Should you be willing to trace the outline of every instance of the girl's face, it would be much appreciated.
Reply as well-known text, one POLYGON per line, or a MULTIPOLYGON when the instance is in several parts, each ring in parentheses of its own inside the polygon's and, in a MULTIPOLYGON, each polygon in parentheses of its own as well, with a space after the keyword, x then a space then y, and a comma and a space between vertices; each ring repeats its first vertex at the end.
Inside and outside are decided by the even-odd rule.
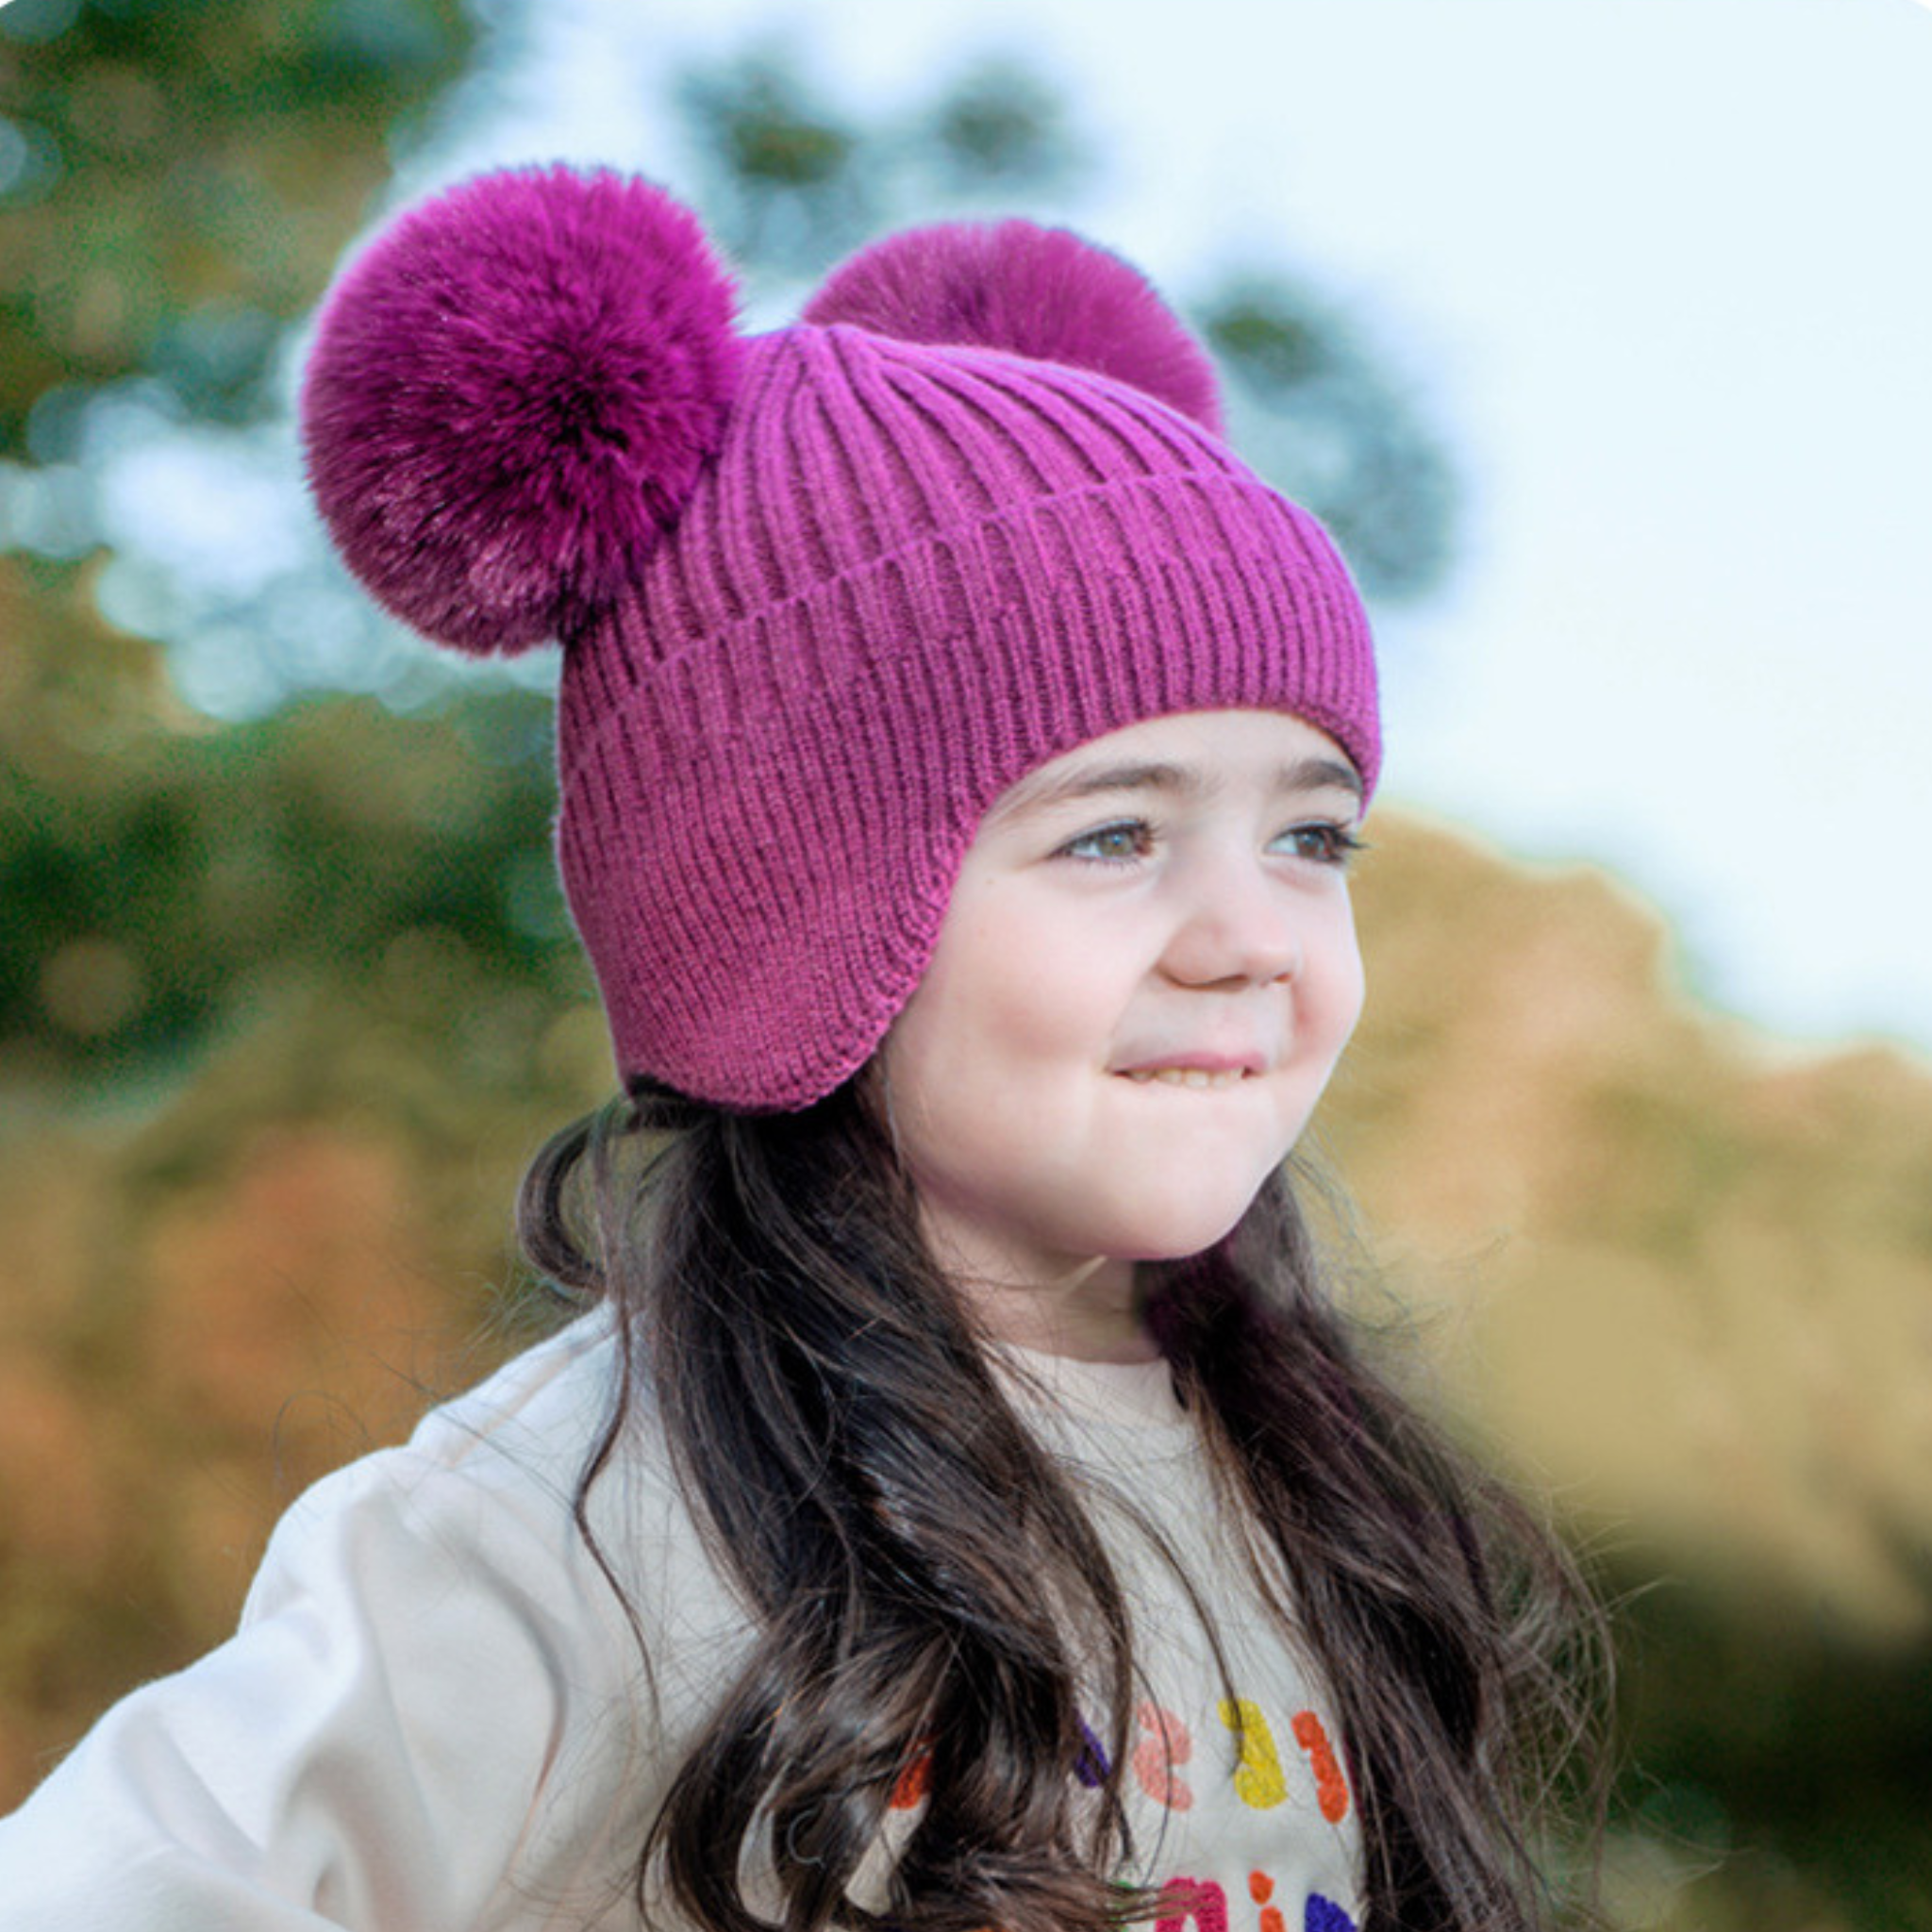
POLYGON ((995 803, 968 853, 928 970, 884 1041, 878 1062, 892 1129, 937 1257, 981 1303, 991 1328, 1010 1340, 1074 1355, 1143 1350, 1132 1298, 1132 1262, 1197 1253, 1229 1232, 1302 1131, 1358 1017, 1364 985, 1344 873, 1362 787, 1347 757, 1317 727, 1279 712, 1219 711, 1159 717, 1091 741, 1032 773, 995 803))

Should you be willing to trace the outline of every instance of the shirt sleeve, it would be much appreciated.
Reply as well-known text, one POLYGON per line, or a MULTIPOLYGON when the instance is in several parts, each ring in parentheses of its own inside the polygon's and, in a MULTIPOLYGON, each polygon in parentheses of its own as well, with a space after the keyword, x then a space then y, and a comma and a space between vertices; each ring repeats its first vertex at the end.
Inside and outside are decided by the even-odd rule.
POLYGON ((618 1891, 642 1826, 621 1816, 638 1713, 636 1643, 571 1523, 568 1499, 400 1450, 371 1457, 327 1479, 299 1501, 276 1529, 236 1637, 185 1672, 141 1689, 110 1711, 0 1833, 0 1932, 471 1932, 547 1922, 536 1902, 552 1884, 579 1885, 594 1873, 618 1891), (551 1801, 561 1782, 572 1793, 566 1816, 551 1801))

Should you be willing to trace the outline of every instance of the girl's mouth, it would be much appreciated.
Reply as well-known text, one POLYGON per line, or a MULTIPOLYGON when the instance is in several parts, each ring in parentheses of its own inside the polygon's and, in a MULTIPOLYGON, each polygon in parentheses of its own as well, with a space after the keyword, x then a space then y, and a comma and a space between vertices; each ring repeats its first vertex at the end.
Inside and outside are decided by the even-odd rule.
POLYGON ((1124 1076, 1141 1085, 1154 1082, 1197 1089, 1216 1089, 1232 1087, 1251 1076, 1247 1070, 1237 1068, 1211 1071, 1197 1067, 1140 1068, 1127 1072, 1124 1076))

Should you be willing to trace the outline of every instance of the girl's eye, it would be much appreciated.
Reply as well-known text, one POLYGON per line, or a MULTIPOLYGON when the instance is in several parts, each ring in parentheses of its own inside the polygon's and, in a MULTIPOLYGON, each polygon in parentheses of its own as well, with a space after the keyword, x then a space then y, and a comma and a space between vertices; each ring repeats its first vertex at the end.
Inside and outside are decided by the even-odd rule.
POLYGON ((1103 862, 1123 862, 1145 857, 1151 850, 1154 842, 1151 829, 1142 820, 1117 822, 1084 833, 1059 848, 1059 856, 1103 862))
POLYGON ((1344 824, 1321 822, 1292 826, 1282 834, 1275 843, 1286 847, 1296 858, 1329 866, 1344 867, 1353 856, 1364 849, 1363 843, 1344 824))

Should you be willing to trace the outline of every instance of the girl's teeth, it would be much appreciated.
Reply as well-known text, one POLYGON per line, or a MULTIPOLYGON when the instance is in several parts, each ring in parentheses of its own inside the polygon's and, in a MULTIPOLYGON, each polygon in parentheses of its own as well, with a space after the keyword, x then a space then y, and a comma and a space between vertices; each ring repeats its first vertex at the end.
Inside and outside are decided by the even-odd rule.
POLYGON ((1243 1070, 1234 1069, 1212 1072, 1202 1069, 1164 1068, 1137 1070, 1130 1073, 1129 1077, 1142 1083, 1157 1080, 1166 1084, 1203 1089, 1230 1087, 1244 1078, 1243 1070))

